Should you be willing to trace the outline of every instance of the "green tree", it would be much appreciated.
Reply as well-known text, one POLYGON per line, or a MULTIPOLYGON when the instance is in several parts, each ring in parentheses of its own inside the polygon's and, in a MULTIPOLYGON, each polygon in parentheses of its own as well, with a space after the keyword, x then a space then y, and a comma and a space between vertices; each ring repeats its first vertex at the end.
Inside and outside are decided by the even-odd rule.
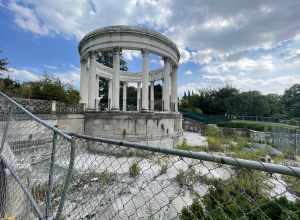
POLYGON ((65 90, 65 98, 64 102, 71 104, 79 103, 80 99, 80 95, 78 91, 79 90, 74 89, 74 87, 70 85, 69 84, 65 90))
POLYGON ((300 84, 295 84, 290 88, 285 91, 283 96, 282 99, 283 104, 285 109, 289 115, 289 116, 294 117, 300 117, 300 84))
MULTIPOLYGON (((102 64, 111 68, 113 68, 113 51, 104 51, 97 55, 97 62, 101 63, 102 64)), ((127 63, 121 56, 120 61, 120 70, 124 71, 128 71, 128 68, 127 63)))
POLYGON ((31 98, 35 99, 50 100, 54 100, 71 104, 74 103, 78 103, 80 99, 79 92, 72 87, 74 86, 64 84, 59 80, 61 79, 45 74, 42 79, 36 82, 30 82, 26 84, 31 87, 31 98))
MULTIPOLYGON (((8 62, 7 58, 0 58, 0 73, 8 71, 8 66, 7 68, 8 62)), ((1 54, 1 50, 0 52, 1 54)))

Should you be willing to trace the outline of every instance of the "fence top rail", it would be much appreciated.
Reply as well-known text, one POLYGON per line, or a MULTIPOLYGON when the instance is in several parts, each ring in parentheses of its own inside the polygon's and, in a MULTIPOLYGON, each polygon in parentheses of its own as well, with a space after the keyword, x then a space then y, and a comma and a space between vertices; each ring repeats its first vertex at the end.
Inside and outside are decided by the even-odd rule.
POLYGON ((282 165, 278 164, 268 163, 251 160, 242 159, 225 156, 216 155, 211 153, 201 152, 194 152, 175 149, 164 148, 146 145, 129 142, 125 141, 108 139, 106 138, 94 137, 86 135, 82 135, 74 133, 70 133, 68 134, 74 137, 90 140, 97 142, 119 145, 132 148, 154 152, 183 157, 201 160, 219 163, 227 165, 236 166, 244 168, 253 169, 267 172, 272 173, 276 173, 298 177, 300 178, 300 168, 296 167, 282 165))
POLYGON ((23 111, 34 120, 39 123, 52 130, 58 134, 62 136, 68 140, 71 140, 72 138, 72 137, 61 130, 53 126, 42 120, 38 117, 33 114, 21 105, 11 98, 2 92, 0 90, 0 95, 7 99, 10 102, 19 108, 23 111))

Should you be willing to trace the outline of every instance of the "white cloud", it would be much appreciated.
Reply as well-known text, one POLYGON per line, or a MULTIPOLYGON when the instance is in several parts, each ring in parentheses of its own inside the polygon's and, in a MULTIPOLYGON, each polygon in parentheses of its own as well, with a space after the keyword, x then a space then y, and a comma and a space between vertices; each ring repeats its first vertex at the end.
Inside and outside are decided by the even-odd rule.
POLYGON ((47 69, 52 69, 53 70, 58 68, 55 66, 45 64, 44 67, 49 68, 47 69))
POLYGON ((55 72, 51 74, 59 78, 63 83, 70 84, 76 87, 77 88, 79 88, 80 82, 80 68, 78 67, 72 67, 74 68, 65 71, 59 72, 55 72))
MULTIPOLYGON (((88 32, 98 27, 119 24, 140 25, 155 29, 165 34, 177 43, 181 56, 180 63, 184 65, 189 62, 195 63, 199 70, 195 71, 189 67, 194 72, 200 73, 208 82, 201 82, 201 86, 211 86, 214 82, 218 86, 227 82, 231 82, 239 87, 281 92, 283 87, 290 85, 290 82, 295 81, 295 74, 299 76, 300 62, 300 23, 300 4, 295 0, 278 1, 270 0, 263 1, 259 0, 245 1, 228 0, 215 3, 203 0, 189 0, 188 2, 177 0, 103 0, 99 1, 93 0, 27 0, 22 2, 17 0, 8 0, 7 8, 14 13, 15 23, 20 27, 39 35, 56 34, 67 38, 74 37, 79 40, 88 32), (294 44, 287 47, 292 40, 294 44), (274 82, 272 86, 267 82, 274 82)), ((123 56, 128 60, 132 60, 138 56, 138 52, 124 52, 123 56)), ((73 71, 71 78, 75 81, 77 76, 73 71)))
POLYGON ((203 24, 204 28, 211 29, 220 30, 226 28, 235 26, 236 24, 233 18, 229 18, 227 19, 222 17, 218 17, 210 20, 208 20, 203 24))
POLYGON ((141 52, 136 50, 123 50, 122 53, 122 55, 125 59, 126 60, 130 61, 134 59, 135 58, 140 58, 141 56, 141 52))
POLYGON ((46 26, 42 25, 40 21, 32 9, 25 7, 20 4, 14 3, 16 2, 11 2, 8 6, 9 9, 15 13, 15 22, 18 26, 22 28, 30 31, 36 34, 42 35, 46 35, 48 34, 48 30, 46 26))
POLYGON ((8 72, 4 72, 2 75, 5 77, 10 77, 11 79, 23 82, 32 81, 36 81, 40 79, 40 76, 30 71, 24 69, 10 68, 9 68, 8 72))
MULTIPOLYGON (((42 77, 43 76, 32 71, 28 70, 24 68, 9 68, 9 71, 2 74, 3 77, 9 77, 14 80, 21 82, 37 81, 41 79, 42 77)), ((57 77, 64 83, 73 85, 77 88, 79 88, 80 76, 80 70, 77 66, 73 68, 65 71, 55 72, 50 73, 51 76, 57 77)))
POLYGON ((179 47, 180 57, 181 55, 180 60, 180 64, 183 64, 190 61, 191 56, 189 51, 183 48, 179 47))
POLYGON ((187 70, 187 72, 186 70, 184 74, 187 75, 192 75, 192 71, 191 70, 187 70))
POLYGON ((295 75, 277 76, 271 78, 267 78, 251 76, 243 76, 243 77, 233 74, 220 75, 222 74, 218 75, 205 75, 204 78, 205 80, 209 80, 214 83, 222 86, 226 85, 230 85, 243 91, 258 90, 265 94, 275 93, 278 94, 283 94, 284 91, 291 86, 296 83, 300 83, 300 79, 299 77, 295 75), (273 86, 276 85, 275 87, 273 86))

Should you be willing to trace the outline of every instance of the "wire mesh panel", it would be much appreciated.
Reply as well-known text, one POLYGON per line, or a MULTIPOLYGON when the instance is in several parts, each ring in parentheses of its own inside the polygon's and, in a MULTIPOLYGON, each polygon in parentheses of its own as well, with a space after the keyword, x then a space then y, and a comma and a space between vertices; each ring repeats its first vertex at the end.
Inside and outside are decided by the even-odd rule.
MULTIPOLYGON (((0 122, 0 157, 0 218, 35 219, 185 219, 300 219, 300 204, 299 200, 300 190, 300 171, 296 156, 292 159, 280 160, 280 164, 261 162, 270 160, 261 156, 261 146, 253 143, 246 143, 247 147, 241 148, 237 140, 233 143, 230 139, 221 143, 211 135, 206 147, 198 147, 200 152, 191 152, 196 148, 188 148, 184 144, 180 146, 182 150, 152 147, 145 145, 74 134, 70 136, 54 127, 56 120, 42 121, 31 114, 5 96, 3 96, 7 104, 1 107, 0 122), (252 151, 257 153, 258 157, 253 157, 252 151)), ((275 159, 283 159, 284 155, 278 155, 275 159)), ((224 132, 222 138, 227 138, 224 132)))
MULTIPOLYGON (((134 145, 118 143, 102 142, 101 139, 76 136, 76 153, 72 178, 67 195, 63 212, 63 216, 67 219, 296 219, 300 218, 297 186, 299 186, 299 181, 297 177, 279 174, 263 163, 258 163, 261 171, 247 168, 243 161, 232 159, 232 165, 228 165, 227 160, 223 161, 219 158, 227 158, 220 154, 207 153, 212 157, 200 159, 194 158, 194 154, 184 151, 142 147, 137 149, 134 145)), ((293 175, 299 175, 297 168, 288 168, 281 172, 288 172, 295 169, 295 173, 289 173, 293 175)), ((65 166, 65 162, 61 161, 59 166, 65 166)))
POLYGON ((54 120, 43 121, 29 113, 23 108, 9 99, 9 98, 1 94, 0 97, 5 105, 1 105, 0 124, 0 134, 1 142, 0 151, 1 155, 0 160, 2 164, 0 186, 1 206, 0 204, 1 217, 14 217, 18 219, 23 219, 46 218, 55 215, 61 202, 62 189, 64 188, 66 177, 70 169, 60 169, 55 166, 55 159, 64 158, 70 160, 70 156, 71 138, 64 134, 54 127, 58 123, 54 120), (53 181, 62 185, 61 189, 52 188, 53 181))

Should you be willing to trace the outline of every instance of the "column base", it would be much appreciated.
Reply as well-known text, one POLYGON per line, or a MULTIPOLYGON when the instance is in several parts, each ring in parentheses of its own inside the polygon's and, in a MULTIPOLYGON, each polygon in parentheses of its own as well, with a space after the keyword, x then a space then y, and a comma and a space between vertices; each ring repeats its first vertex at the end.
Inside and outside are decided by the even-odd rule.
POLYGON ((142 109, 139 111, 144 112, 149 112, 149 109, 142 109))
POLYGON ((110 111, 115 111, 116 112, 121 110, 118 108, 111 108, 110 111))

